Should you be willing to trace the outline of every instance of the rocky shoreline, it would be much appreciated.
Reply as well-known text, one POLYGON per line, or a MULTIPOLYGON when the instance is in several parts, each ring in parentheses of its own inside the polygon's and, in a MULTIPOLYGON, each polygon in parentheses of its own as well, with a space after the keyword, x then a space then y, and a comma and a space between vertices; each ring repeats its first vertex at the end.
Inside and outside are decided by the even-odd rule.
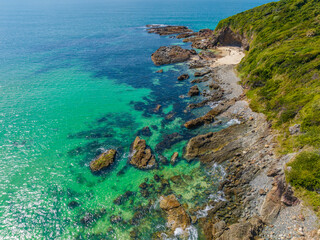
MULTIPOLYGON (((285 182, 284 169, 285 165, 294 155, 277 156, 274 149, 277 145, 276 136, 264 115, 252 111, 245 96, 245 91, 239 84, 234 68, 244 55, 243 51, 249 48, 248 41, 242 36, 227 29, 216 32, 207 29, 201 30, 197 33, 189 32, 186 27, 168 26, 163 27, 155 26, 149 26, 149 32, 161 35, 168 35, 177 34, 177 38, 184 38, 183 42, 192 42, 192 47, 204 50, 197 54, 190 50, 183 50, 170 47, 162 47, 160 53, 165 49, 169 49, 175 53, 158 55, 162 60, 154 61, 156 65, 188 61, 189 67, 197 70, 194 76, 203 78, 192 80, 196 83, 208 83, 201 93, 196 85, 192 86, 189 93, 190 97, 201 94, 206 98, 203 102, 189 105, 189 110, 212 103, 216 103, 215 107, 205 115, 197 119, 191 120, 184 125, 188 129, 194 129, 206 124, 217 123, 223 118, 233 119, 238 123, 220 131, 199 135, 190 139, 185 150, 184 157, 189 160, 199 160, 205 168, 218 163, 224 166, 226 173, 225 180, 220 183, 219 190, 224 192, 224 201, 210 202, 195 209, 180 209, 186 221, 182 223, 184 231, 191 224, 185 215, 188 211, 193 223, 197 222, 201 228, 205 239, 319 239, 320 233, 313 229, 318 229, 318 221, 314 213, 306 207, 295 197, 291 187, 285 182), (196 219, 192 213, 204 210, 210 206, 206 217, 196 219)), ((176 217, 170 215, 171 207, 165 207, 169 220, 176 217)), ((163 199, 173 199, 175 195, 163 196, 163 199)), ((174 205, 181 207, 174 198, 174 205)))

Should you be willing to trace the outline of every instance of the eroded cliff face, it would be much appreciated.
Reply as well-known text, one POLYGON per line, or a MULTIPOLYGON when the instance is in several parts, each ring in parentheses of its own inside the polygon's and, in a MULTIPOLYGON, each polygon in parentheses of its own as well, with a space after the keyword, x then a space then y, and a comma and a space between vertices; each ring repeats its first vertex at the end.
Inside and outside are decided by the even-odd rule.
POLYGON ((184 42, 192 42, 192 46, 193 48, 204 49, 208 49, 213 48, 217 46, 233 46, 240 47, 246 50, 250 49, 249 48, 249 42, 246 36, 243 35, 238 32, 233 30, 229 27, 225 27, 225 28, 219 30, 215 30, 205 29, 201 30, 193 36, 188 38, 184 38, 184 42))

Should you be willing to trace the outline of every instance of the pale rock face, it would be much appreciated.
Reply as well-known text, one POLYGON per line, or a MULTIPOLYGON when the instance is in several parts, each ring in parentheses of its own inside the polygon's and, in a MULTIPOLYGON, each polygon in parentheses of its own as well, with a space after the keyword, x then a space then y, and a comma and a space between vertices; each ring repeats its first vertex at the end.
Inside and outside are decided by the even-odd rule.
POLYGON ((189 216, 185 210, 181 205, 175 196, 175 195, 171 194, 173 195, 163 196, 160 199, 160 208, 166 212, 167 216, 167 226, 171 229, 172 233, 181 235, 182 234, 189 234, 185 230, 191 225, 191 221, 189 216))

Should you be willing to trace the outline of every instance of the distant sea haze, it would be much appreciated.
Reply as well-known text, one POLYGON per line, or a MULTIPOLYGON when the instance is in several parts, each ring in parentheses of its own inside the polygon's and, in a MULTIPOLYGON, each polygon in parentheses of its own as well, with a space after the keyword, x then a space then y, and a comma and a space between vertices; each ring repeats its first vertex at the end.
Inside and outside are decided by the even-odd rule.
MULTIPOLYGON (((148 202, 140 193, 139 185, 148 178, 150 182, 156 174, 169 178, 175 175, 195 175, 194 180, 190 180, 190 188, 180 193, 186 199, 191 199, 202 191, 208 182, 218 182, 223 174, 218 166, 204 179, 206 172, 201 170, 199 162, 188 163, 182 159, 175 167, 168 166, 156 171, 141 171, 127 164, 128 151, 137 131, 148 125, 153 135, 144 137, 152 149, 169 134, 178 133, 183 140, 162 152, 169 160, 173 152, 179 152, 181 157, 187 137, 181 126, 186 121, 202 113, 196 111, 193 116, 183 113, 189 99, 178 97, 186 94, 191 85, 188 81, 181 83, 176 81, 178 75, 190 71, 183 63, 161 67, 155 67, 150 58, 151 54, 161 46, 180 45, 189 49, 191 44, 183 44, 181 40, 149 34, 144 29, 145 24, 185 25, 196 31, 205 28, 214 29, 221 19, 271 1, 255 0, 150 1, 141 0, 105 1, 100 0, 92 1, 15 1, 0 1, 0 190, 0 239, 101 239, 103 235, 111 239, 128 239, 132 226, 124 223, 112 224, 120 217, 125 220, 131 219, 134 213, 132 206, 148 206, 148 202), (103 151, 114 147, 118 152, 116 161, 110 170, 101 175, 92 174, 88 164, 103 151), (129 190, 134 193, 125 204, 117 205, 113 201, 129 190), (169 113, 176 113, 171 121, 163 119, 169 113), (160 103, 162 112, 155 114, 154 109, 160 103), (161 75, 154 72, 161 69, 165 71, 161 75)), ((140 231, 146 240, 156 229, 165 230, 165 222, 155 210, 141 226, 140 231)), ((216 196, 221 198, 213 185, 211 190, 217 192, 216 196)), ((199 202, 208 200, 199 198, 199 202)))

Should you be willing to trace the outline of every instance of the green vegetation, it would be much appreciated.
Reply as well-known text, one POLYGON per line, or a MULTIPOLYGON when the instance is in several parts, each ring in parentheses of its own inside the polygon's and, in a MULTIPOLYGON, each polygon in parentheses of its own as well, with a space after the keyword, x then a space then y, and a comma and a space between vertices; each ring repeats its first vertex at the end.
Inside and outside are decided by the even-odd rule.
POLYGON ((286 173, 287 179, 295 188, 299 190, 299 195, 311 205, 312 205, 315 211, 319 214, 320 210, 320 193, 319 195, 320 189, 320 155, 315 152, 302 152, 293 161, 289 163, 286 173))
POLYGON ((320 158, 319 154, 312 152, 302 152, 293 161, 288 164, 288 168, 292 170, 287 170, 287 178, 293 186, 297 187, 301 187, 306 189, 310 191, 320 191, 320 158))
POLYGON ((315 208, 319 209, 320 203, 320 196, 317 191, 320 187, 320 158, 319 153, 315 152, 320 146, 320 0, 281 0, 280 1, 267 4, 236 15, 221 21, 216 29, 228 27, 246 37, 250 43, 250 48, 238 68, 243 84, 249 88, 247 95, 251 100, 251 107, 255 110, 265 113, 272 122, 274 127, 283 133, 279 140, 282 153, 304 149, 302 153, 289 165, 292 169, 287 178, 291 183, 315 208), (289 135, 288 127, 294 124, 301 124, 301 134, 289 135))

